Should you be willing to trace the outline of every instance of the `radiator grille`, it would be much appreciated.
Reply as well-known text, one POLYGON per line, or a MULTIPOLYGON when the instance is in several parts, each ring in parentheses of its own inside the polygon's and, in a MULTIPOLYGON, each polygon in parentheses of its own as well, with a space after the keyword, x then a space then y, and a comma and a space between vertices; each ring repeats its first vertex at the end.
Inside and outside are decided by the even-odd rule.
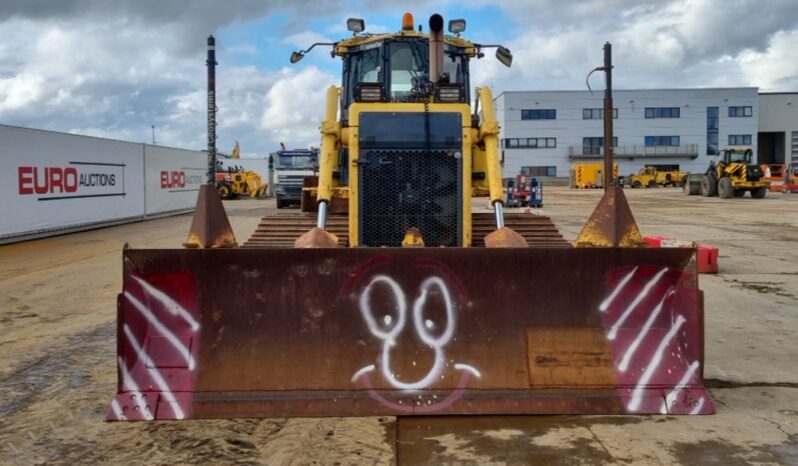
POLYGON ((459 209, 461 188, 459 183, 460 159, 458 150, 365 150, 360 159, 360 245, 400 247, 405 233, 409 227, 417 227, 421 231, 426 246, 457 246, 461 244, 459 209))

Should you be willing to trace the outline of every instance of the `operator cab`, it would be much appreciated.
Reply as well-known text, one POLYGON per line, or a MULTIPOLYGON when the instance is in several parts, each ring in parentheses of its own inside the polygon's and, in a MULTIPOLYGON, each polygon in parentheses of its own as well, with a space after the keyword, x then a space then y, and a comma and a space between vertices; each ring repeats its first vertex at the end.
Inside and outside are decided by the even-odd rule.
POLYGON ((483 49, 496 47, 496 58, 507 67, 511 66, 513 57, 508 49, 500 45, 477 44, 460 37, 460 33, 466 30, 466 22, 462 19, 450 20, 448 28, 450 35, 443 35, 443 17, 434 14, 430 19, 430 33, 415 32, 413 16, 406 12, 402 21, 402 30, 396 33, 370 34, 365 32, 365 23, 362 19, 352 18, 347 19, 347 29, 353 33, 353 37, 332 43, 315 43, 304 50, 293 52, 290 59, 291 63, 297 63, 317 45, 332 46, 332 57, 340 56, 343 62, 342 75, 341 116, 340 121, 345 124, 348 120, 348 109, 351 104, 357 102, 380 102, 385 103, 408 102, 471 103, 469 67, 470 58, 484 58, 483 49), (436 76, 430 76, 430 68, 435 69, 436 76))
MULTIPOLYGON (((432 88, 429 73, 429 39, 422 37, 407 37, 397 36, 393 38, 377 41, 350 48, 343 58, 343 108, 348 108, 350 104, 356 101, 403 102, 415 102, 424 100, 431 94, 432 88)), ((438 101, 466 103, 470 101, 469 92, 469 59, 465 48, 446 44, 444 48, 444 65, 443 72, 439 78, 439 85, 452 88, 457 92, 445 93, 438 101)))
POLYGON ((749 148, 739 148, 733 147, 721 150, 721 158, 724 163, 728 164, 732 163, 751 164, 753 156, 752 150, 749 148))

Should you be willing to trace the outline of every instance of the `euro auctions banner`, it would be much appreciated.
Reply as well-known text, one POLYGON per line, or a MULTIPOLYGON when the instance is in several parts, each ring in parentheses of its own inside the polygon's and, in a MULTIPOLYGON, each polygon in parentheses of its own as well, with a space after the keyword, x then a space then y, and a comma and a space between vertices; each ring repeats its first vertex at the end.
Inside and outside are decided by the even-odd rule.
POLYGON ((144 145, 91 137, 5 126, 0 125, 0 161, 3 167, 0 176, 0 238, 96 223, 102 223, 144 216, 143 172, 143 155, 144 145))
POLYGON ((200 152, 166 147, 145 145, 145 175, 146 215, 151 216, 165 213, 189 210, 195 208, 199 186, 205 182, 207 166, 207 159, 205 154, 200 152))

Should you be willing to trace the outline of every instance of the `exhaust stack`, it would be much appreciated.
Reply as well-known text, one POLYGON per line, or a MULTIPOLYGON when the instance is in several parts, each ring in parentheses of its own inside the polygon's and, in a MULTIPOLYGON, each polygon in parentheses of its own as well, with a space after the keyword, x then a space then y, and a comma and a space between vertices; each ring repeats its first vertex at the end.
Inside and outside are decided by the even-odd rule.
POLYGON ((438 14, 433 14, 429 20, 430 33, 429 46, 429 74, 431 83, 437 83, 443 70, 444 62, 443 63, 444 53, 443 47, 444 45, 444 35, 443 30, 444 24, 444 20, 442 16, 438 14))

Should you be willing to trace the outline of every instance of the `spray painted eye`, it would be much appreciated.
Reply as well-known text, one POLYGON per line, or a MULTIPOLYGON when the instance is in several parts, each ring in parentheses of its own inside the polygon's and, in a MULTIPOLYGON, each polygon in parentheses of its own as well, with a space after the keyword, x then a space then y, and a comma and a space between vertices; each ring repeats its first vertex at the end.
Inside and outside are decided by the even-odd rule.
POLYGON ((415 301, 413 309, 413 322, 418 335, 425 343, 433 347, 442 347, 447 344, 453 335, 455 326, 453 305, 450 293, 446 285, 440 277, 430 277, 423 281, 420 287, 420 297, 415 301), (429 318, 425 319, 424 312, 430 297, 435 289, 439 292, 445 309, 445 313, 443 317, 444 325, 443 333, 436 337, 431 331, 435 329, 438 325, 435 320, 429 318))
POLYGON ((393 341, 405 325, 406 301, 404 293, 399 285, 390 277, 383 275, 376 275, 365 288, 359 297, 360 311, 371 333, 376 337, 385 341, 393 341), (378 321, 372 309, 377 309, 382 316, 378 321), (394 309, 394 315, 385 312, 394 309))

